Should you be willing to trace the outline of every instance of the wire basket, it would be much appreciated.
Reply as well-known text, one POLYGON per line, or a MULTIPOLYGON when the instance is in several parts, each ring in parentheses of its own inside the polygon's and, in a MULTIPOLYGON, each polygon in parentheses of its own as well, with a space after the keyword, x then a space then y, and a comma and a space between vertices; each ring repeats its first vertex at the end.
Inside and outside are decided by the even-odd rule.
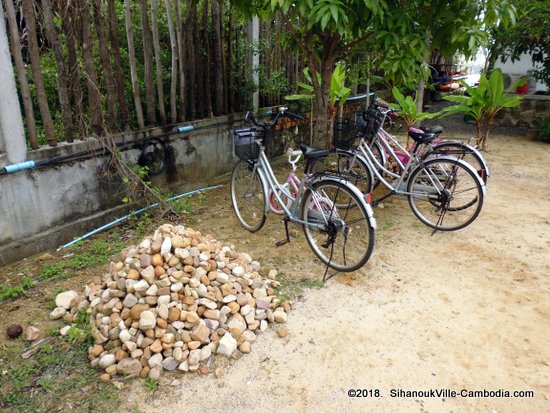
POLYGON ((358 131, 353 120, 345 119, 341 121, 335 121, 333 125, 333 143, 336 148, 341 149, 348 149, 352 148, 355 144, 356 139, 358 135, 357 133, 358 131))
POLYGON ((381 128, 384 122, 386 115, 380 111, 374 108, 370 108, 364 112, 358 112, 356 115, 356 123, 361 132, 366 139, 370 140, 376 136, 381 128))
POLYGON ((245 161, 258 159, 260 151, 260 146, 256 143, 256 139, 263 137, 263 131, 258 130, 254 127, 245 128, 237 129, 233 131, 235 155, 240 159, 245 161))

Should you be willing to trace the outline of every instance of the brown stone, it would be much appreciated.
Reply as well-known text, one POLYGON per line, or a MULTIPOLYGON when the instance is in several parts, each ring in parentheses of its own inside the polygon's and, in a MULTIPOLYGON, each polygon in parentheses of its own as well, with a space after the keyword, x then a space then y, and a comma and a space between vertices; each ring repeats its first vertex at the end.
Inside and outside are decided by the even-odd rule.
POLYGON ((239 304, 238 303, 233 301, 233 302, 228 303, 227 305, 231 310, 231 314, 235 314, 239 312, 240 308, 239 304))
POLYGON ((191 338, 194 340, 199 341, 202 343, 206 342, 209 338, 210 332, 209 328, 203 323, 205 322, 201 322, 198 326, 194 328, 191 334, 191 338))
POLYGON ((144 366, 146 367, 143 367, 139 375, 141 379, 142 378, 147 378, 150 370, 150 367, 148 366, 144 366))
POLYGON ((179 320, 181 311, 176 307, 172 307, 169 311, 169 319, 171 322, 179 320))
POLYGON ((184 342, 184 343, 188 343, 188 342, 192 341, 191 336, 189 331, 185 330, 181 332, 180 336, 180 340, 184 342))
POLYGON ((199 369, 200 373, 204 375, 208 375, 210 372, 210 370, 208 366, 204 365, 201 365, 199 369))
POLYGON ((140 279, 140 275, 138 271, 134 269, 130 269, 127 274, 127 279, 136 280, 140 279))
POLYGON ((190 341, 187 345, 190 350, 194 350, 200 347, 201 343, 201 342, 197 340, 198 341, 190 341))
POLYGON ((129 357, 129 355, 126 351, 122 350, 117 350, 115 353, 115 357, 117 362, 118 362, 124 359, 129 357))
MULTIPOLYGON (((162 267, 164 263, 164 261, 161 255, 157 253, 157 254, 154 255, 152 259, 152 265, 155 267, 159 266, 162 267)), ((160 251, 160 248, 159 249, 160 251)))
POLYGON ((167 320, 165 320, 161 318, 157 318, 157 326, 161 329, 166 329, 168 325, 167 320))
POLYGON ((101 345, 97 345, 95 346, 90 348, 89 351, 89 355, 94 357, 98 357, 104 351, 104 347, 101 345))
POLYGON ((195 269, 192 265, 186 264, 183 268, 183 270, 185 273, 192 274, 195 270, 195 269))
POLYGON ((159 277, 165 274, 166 273, 165 269, 161 266, 156 266, 154 269, 154 273, 156 277, 159 277))
POLYGON ((210 271, 215 272, 217 268, 217 262, 214 260, 211 259, 208 261, 210 265, 210 271))
POLYGON ((213 320, 215 320, 219 319, 220 313, 220 311, 218 310, 208 309, 204 311, 203 316, 206 318, 213 320))
POLYGON ((210 280, 208 276, 206 275, 202 275, 200 278, 200 282, 206 286, 209 286, 210 284, 210 280))
POLYGON ((193 305, 195 302, 195 298, 192 296, 187 296, 183 299, 183 303, 187 305, 193 305))
POLYGON ((151 338, 155 338, 155 333, 153 329, 150 329, 146 331, 145 332, 146 337, 151 338))
POLYGON ((287 337, 289 335, 289 331, 286 328, 282 327, 284 328, 280 328, 277 332, 278 336, 281 338, 287 337))
POLYGON ((139 320, 140 316, 142 312, 149 309, 150 307, 146 304, 139 303, 130 309, 130 317, 134 320, 139 320))
MULTIPOLYGON (((183 264, 186 266, 193 266, 194 262, 194 258, 190 256, 188 257, 187 257, 183 260, 183 264)), ((188 272, 186 271, 184 270, 184 272, 188 272)))
POLYGON ((201 317, 202 317, 204 312, 206 309, 207 308, 203 306, 199 306, 197 310, 197 314, 201 317))
POLYGON ((220 287, 221 292, 224 297, 232 293, 233 291, 233 284, 230 282, 229 282, 222 284, 220 287))
POLYGON ((215 332, 211 334, 210 338, 212 342, 217 342, 219 339, 220 338, 218 332, 215 332))
POLYGON ((151 344, 149 348, 150 348, 151 352, 155 353, 159 353, 163 351, 162 342, 158 339, 151 344))
POLYGON ((194 323, 198 322, 200 318, 198 314, 196 312, 192 311, 193 312, 189 312, 186 317, 186 321, 190 323, 194 323))
POLYGON ((242 338, 242 332, 237 328, 233 327, 229 329, 230 334, 238 341, 242 338))
POLYGON ((105 373, 104 373, 100 375, 100 380, 103 382, 109 382, 111 380, 111 376, 109 374, 105 373))

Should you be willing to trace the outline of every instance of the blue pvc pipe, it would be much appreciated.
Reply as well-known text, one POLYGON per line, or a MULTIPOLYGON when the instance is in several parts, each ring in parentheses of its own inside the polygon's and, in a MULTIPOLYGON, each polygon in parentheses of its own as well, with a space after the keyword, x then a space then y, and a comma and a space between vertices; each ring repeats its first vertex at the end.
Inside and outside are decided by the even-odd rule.
POLYGON ((36 165, 35 161, 24 161, 26 162, 21 162, 16 164, 8 165, 3 167, 5 173, 7 174, 16 172, 28 169, 33 169, 36 165))
MULTIPOLYGON (((117 224, 133 216, 141 213, 147 210, 159 205, 158 202, 145 207, 140 209, 115 220, 84 235, 58 248, 57 251, 61 250, 85 239, 108 228, 117 224)), ((187 196, 194 195, 192 194, 203 192, 221 187, 222 185, 216 185, 191 191, 170 198, 166 201, 171 201, 187 196)))

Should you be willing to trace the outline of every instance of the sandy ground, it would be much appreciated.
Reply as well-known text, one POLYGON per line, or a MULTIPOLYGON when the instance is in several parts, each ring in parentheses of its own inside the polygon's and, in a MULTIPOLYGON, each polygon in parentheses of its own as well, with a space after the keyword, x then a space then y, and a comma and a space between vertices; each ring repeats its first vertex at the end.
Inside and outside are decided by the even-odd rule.
MULTIPOLYGON (((275 327, 260 335, 249 354, 237 361, 226 362, 225 373, 218 378, 211 374, 163 374, 159 391, 152 392, 139 385, 126 384, 122 412, 162 412, 202 411, 211 412, 307 412, 311 411, 394 412, 550 412, 550 146, 535 142, 524 136, 504 135, 490 137, 491 151, 485 154, 491 168, 486 202, 479 218, 469 227, 459 232, 431 234, 429 229, 416 220, 405 200, 390 200, 375 212, 379 228, 373 257, 361 271, 332 277, 324 288, 307 290, 295 303, 287 321, 288 337, 279 339, 275 327), (399 390, 534 391, 533 398, 463 397, 392 397, 392 390, 399 390), (365 389, 364 397, 348 397, 349 389, 365 389), (175 378, 180 385, 170 385, 175 378)), ((273 244, 285 236, 281 218, 271 214, 263 230, 251 235, 240 227, 231 210, 226 187, 208 196, 209 202, 216 207, 200 218, 194 227, 235 245, 239 251, 247 251, 267 268, 276 268, 288 277, 321 279, 324 270, 307 246, 301 231, 296 231, 292 243, 277 250, 273 244)), ((214 366, 225 362, 215 359, 214 366)))

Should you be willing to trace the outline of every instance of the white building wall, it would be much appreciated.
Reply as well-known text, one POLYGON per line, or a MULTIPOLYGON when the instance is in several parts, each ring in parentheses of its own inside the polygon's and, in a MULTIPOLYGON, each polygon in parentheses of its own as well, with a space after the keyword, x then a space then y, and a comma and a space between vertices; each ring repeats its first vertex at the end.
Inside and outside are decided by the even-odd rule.
MULTIPOLYGON (((528 70, 541 68, 541 64, 533 65, 531 55, 526 53, 521 55, 520 59, 513 62, 510 58, 503 64, 499 59, 495 64, 495 68, 499 68, 503 71, 501 72, 516 76, 512 76, 513 79, 526 75, 528 70)), ((537 81, 536 90, 539 91, 546 91, 547 89, 546 85, 537 81)))

